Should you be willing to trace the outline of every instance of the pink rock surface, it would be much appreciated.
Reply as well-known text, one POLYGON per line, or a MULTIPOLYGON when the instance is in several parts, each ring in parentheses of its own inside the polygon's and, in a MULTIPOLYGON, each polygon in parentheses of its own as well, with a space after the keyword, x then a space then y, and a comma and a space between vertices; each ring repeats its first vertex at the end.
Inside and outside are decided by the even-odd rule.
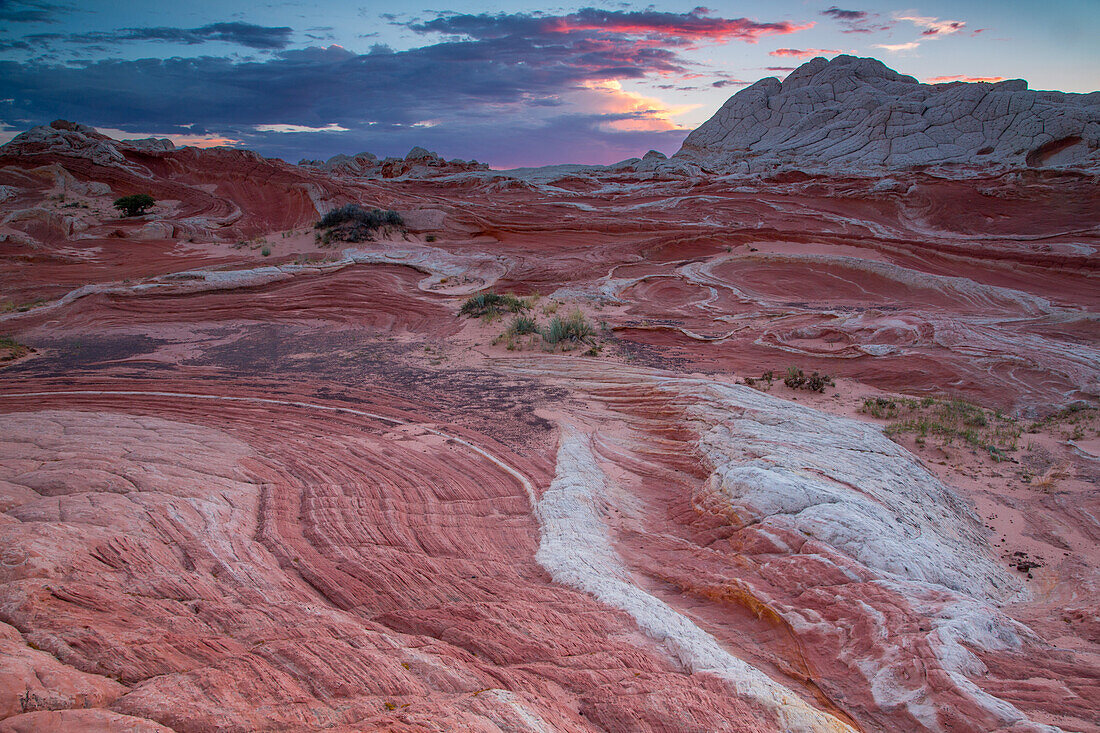
POLYGON ((157 143, 114 143, 81 126, 59 125, 0 149, 4 236, 2 332, 34 348, 0 373, 0 730, 261 730, 970 731, 1099 730, 1097 397, 1100 392, 1095 248, 1100 217, 1095 176, 1086 172, 980 171, 960 180, 901 170, 885 180, 784 172, 769 178, 688 178, 653 165, 504 172, 446 169, 418 156, 396 179, 268 161, 245 151, 176 149, 157 143), (1017 418, 1018 444, 1003 463, 966 446, 882 435, 887 421, 858 412, 864 397, 961 396, 1017 418), (508 322, 459 318, 463 298, 485 288, 540 296, 529 313, 541 323, 579 308, 597 328, 602 351, 558 353, 502 336, 508 322), (375 242, 323 248, 312 235, 318 211, 350 200, 402 210, 413 227, 375 242), (792 365, 833 374, 838 383, 822 395, 776 385, 765 395, 741 382, 792 365), (161 202, 144 221, 115 220, 109 201, 138 187, 161 202))

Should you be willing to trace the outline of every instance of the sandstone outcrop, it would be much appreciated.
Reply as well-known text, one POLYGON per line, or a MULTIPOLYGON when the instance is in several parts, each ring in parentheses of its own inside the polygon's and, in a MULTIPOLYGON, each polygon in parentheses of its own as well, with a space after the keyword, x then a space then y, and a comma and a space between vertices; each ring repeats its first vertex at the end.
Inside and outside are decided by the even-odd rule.
POLYGON ((365 152, 352 156, 339 154, 325 161, 304 159, 298 165, 343 176, 358 178, 385 178, 408 177, 429 178, 489 170, 489 166, 474 160, 468 161, 457 159, 447 161, 437 154, 422 147, 416 146, 403 158, 388 157, 381 160, 371 153, 365 152))
POLYGON ((383 180, 373 155, 335 161, 341 171, 290 165, 240 150, 174 149, 157 141, 120 143, 65 123, 0 149, 0 444, 0 733, 56 730, 209 733, 264 731, 607 731, 1097 733, 1100 473, 1100 290, 1096 289, 1100 204, 1094 174, 1081 170, 971 168, 960 176, 897 168, 884 175, 781 169, 744 176, 710 176, 706 165, 651 152, 618 165, 450 173, 425 149, 391 164, 407 172, 383 180), (596 341, 569 351, 509 337, 512 314, 487 322, 458 315, 466 297, 486 290, 532 297, 526 314, 543 326, 580 309, 596 341), (348 201, 402 211, 405 230, 353 246, 314 239, 316 215, 348 201), (137 190, 158 198, 150 214, 119 220, 112 197, 137 190), (785 385, 789 366, 832 375, 825 394, 785 385), (951 436, 939 413, 919 413, 926 401, 969 421, 951 436))
POLYGON ((689 135, 675 158, 720 170, 753 171, 777 167, 826 168, 834 171, 925 166, 1073 167, 1095 170, 1100 166, 1100 92, 1084 94, 1029 90, 1026 81, 925 84, 896 72, 875 59, 841 55, 829 60, 819 57, 800 66, 782 81, 767 77, 736 93, 706 122, 689 135))

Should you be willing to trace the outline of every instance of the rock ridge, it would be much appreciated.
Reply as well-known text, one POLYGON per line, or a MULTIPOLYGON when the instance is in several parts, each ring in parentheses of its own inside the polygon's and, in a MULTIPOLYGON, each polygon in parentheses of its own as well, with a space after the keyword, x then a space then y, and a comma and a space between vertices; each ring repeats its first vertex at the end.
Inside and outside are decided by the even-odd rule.
POLYGON ((917 166, 964 166, 1052 168, 1074 167, 1094 170, 1100 167, 1100 91, 1087 94, 1029 90, 1026 81, 925 84, 897 72, 876 59, 842 55, 830 60, 818 57, 797 68, 783 81, 767 77, 733 95, 711 118, 688 136, 673 162, 697 164, 724 172, 749 172, 793 165, 854 169, 907 168, 917 166))

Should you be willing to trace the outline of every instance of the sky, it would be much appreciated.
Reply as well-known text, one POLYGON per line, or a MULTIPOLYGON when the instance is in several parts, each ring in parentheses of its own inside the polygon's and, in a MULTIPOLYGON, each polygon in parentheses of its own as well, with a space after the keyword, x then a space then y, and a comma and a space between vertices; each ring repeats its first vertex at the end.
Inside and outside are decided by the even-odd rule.
POLYGON ((380 156, 402 156, 418 144, 449 158, 476 159, 497 168, 571 162, 609 163, 656 149, 671 155, 689 132, 710 117, 733 93, 765 76, 781 78, 809 58, 845 53, 878 58, 894 69, 928 83, 1025 78, 1034 89, 1088 92, 1100 89, 1100 0, 913 0, 914 5, 873 0, 748 0, 736 2, 638 4, 611 0, 550 7, 523 0, 501 3, 462 1, 445 5, 345 0, 242 2, 235 0, 0 0, 0 143, 30 127, 62 118, 94 126, 115 138, 167 137, 177 144, 239 146, 291 161, 368 151, 380 156))

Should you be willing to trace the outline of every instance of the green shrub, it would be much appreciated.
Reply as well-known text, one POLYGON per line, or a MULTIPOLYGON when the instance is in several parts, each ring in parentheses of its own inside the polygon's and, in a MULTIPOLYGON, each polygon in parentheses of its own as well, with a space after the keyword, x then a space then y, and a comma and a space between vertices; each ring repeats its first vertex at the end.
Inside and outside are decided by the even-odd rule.
POLYGON ((271 253, 271 249, 268 247, 263 247, 261 251, 261 255, 264 257, 268 257, 271 253))
POLYGON ((375 231, 385 227, 404 227, 404 222, 400 215, 394 210, 366 209, 356 204, 348 204, 326 213, 314 226, 315 229, 326 230, 320 237, 322 243, 328 244, 333 241, 358 242, 373 241, 375 231))
POLYGON ((131 217, 140 215, 145 213, 148 208, 152 207, 155 203, 155 199, 148 194, 133 194, 115 199, 113 206, 121 211, 125 217, 131 217))
POLYGON ((516 335, 523 335, 536 333, 540 330, 536 319, 532 317, 523 315, 519 315, 513 319, 508 329, 509 333, 516 335))
POLYGON ((801 369, 792 366, 788 368, 786 375, 783 380, 785 385, 792 389, 796 389, 800 388, 806 384, 806 378, 801 369))
POLYGON ((792 389, 805 389, 817 392, 824 392, 827 386, 834 386, 834 382, 830 376, 821 374, 815 371, 810 376, 806 376, 802 369, 793 366, 788 368, 786 375, 783 380, 785 385, 792 389))
POLYGON ((556 316, 552 319, 547 327, 543 329, 542 334, 545 341, 553 346, 561 343, 576 344, 593 342, 595 330, 587 321, 581 311, 577 310, 566 317, 556 316))
POLYGON ((486 316, 497 316, 506 312, 517 313, 528 310, 530 306, 527 302, 511 294, 502 295, 487 291, 470 297, 463 304, 460 310, 460 315, 465 315, 475 318, 486 316))
POLYGON ((957 440, 973 448, 987 452, 996 461, 1010 460, 1007 453, 1017 449, 1017 442, 1022 430, 1015 420, 960 399, 938 400, 934 398, 912 399, 891 399, 878 397, 865 399, 860 411, 873 417, 895 421, 885 427, 885 433, 891 437, 907 433, 914 435, 918 443, 922 444, 927 437, 934 436, 945 447, 957 440))
POLYGON ((33 351, 27 346, 20 343, 10 336, 0 336, 0 362, 12 361, 25 355, 33 351))

